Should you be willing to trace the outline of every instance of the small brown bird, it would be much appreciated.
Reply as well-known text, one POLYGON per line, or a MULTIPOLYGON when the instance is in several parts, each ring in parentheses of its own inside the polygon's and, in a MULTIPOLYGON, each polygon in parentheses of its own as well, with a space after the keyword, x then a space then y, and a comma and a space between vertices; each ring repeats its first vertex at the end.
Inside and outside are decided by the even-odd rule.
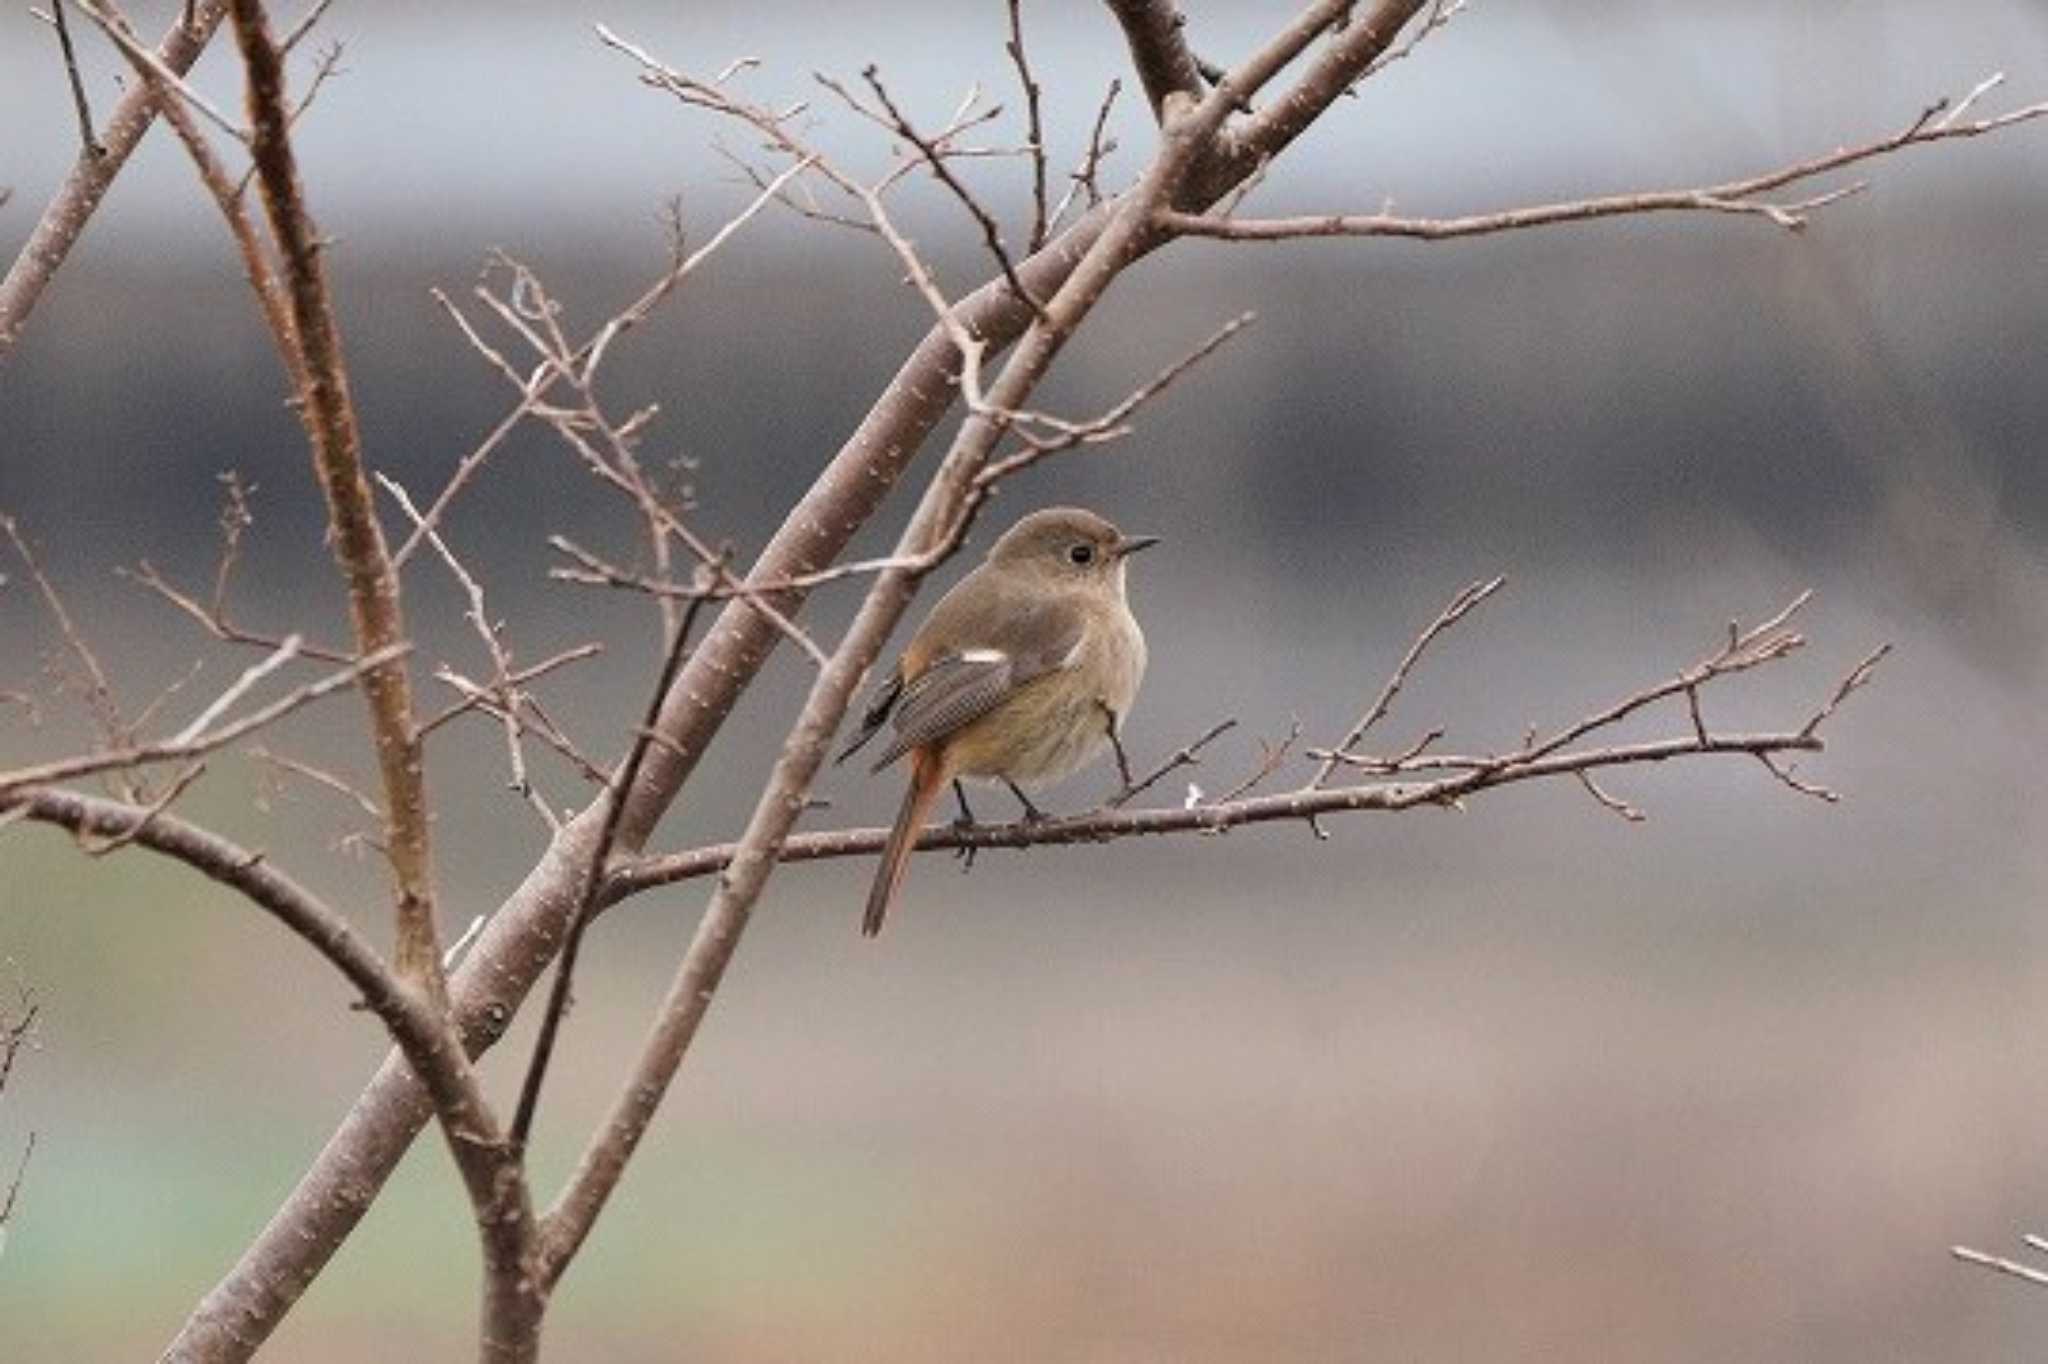
POLYGON ((1053 508, 1024 516, 992 546, 986 559, 939 600, 875 693, 855 738, 838 757, 842 762, 892 720, 896 734, 871 769, 877 772, 908 752, 911 758, 910 784, 882 854, 861 927, 866 936, 878 934, 931 805, 945 787, 953 784, 965 821, 972 822, 959 777, 1001 779, 1023 803, 1027 820, 1043 817, 1018 784, 1053 782, 1113 746, 1126 786, 1130 779, 1118 733, 1138 690, 1146 663, 1146 643, 1126 600, 1126 559, 1158 538, 1124 536, 1106 519, 1083 509, 1053 508))

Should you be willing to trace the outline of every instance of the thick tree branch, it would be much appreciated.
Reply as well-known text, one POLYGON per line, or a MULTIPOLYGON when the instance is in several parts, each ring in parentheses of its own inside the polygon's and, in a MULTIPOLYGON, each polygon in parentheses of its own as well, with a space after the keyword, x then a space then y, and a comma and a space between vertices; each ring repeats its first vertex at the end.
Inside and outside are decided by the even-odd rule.
MULTIPOLYGON (((139 84, 123 94, 96 140, 99 150, 84 149, 0 283, 0 360, 4 360, 18 341, 29 316, 156 115, 158 107, 155 92, 139 84)), ((190 15, 190 27, 176 20, 153 53, 166 69, 181 75, 190 69, 226 13, 228 0, 200 0, 190 15)))
POLYGON ((361 993, 365 1005, 382 1021, 443 1114, 450 1148, 480 1212, 487 1206, 506 1226, 484 1228, 487 1240, 531 1232, 530 1208, 521 1227, 518 1204, 505 1197, 518 1181, 505 1179, 510 1154, 475 1076, 439 1011, 378 956, 346 919, 255 852, 162 811, 46 786, 0 793, 0 812, 18 811, 23 818, 64 827, 80 838, 124 839, 182 863, 245 897, 319 952, 361 993))
POLYGON ((1200 98, 1205 89, 1196 60, 1184 36, 1184 19, 1172 0, 1105 0, 1124 32, 1127 46, 1155 117, 1163 123, 1168 98, 1178 94, 1192 101, 1200 98))

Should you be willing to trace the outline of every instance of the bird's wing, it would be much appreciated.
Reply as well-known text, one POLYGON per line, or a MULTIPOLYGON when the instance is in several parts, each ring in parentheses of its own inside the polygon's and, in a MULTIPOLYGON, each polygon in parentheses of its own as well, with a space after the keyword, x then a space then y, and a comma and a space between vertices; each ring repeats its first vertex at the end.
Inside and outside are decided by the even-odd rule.
POLYGON ((835 763, 842 763, 871 740, 886 722, 904 691, 900 665, 888 674, 875 688, 870 697, 856 733, 835 758, 835 763))
POLYGON ((894 738, 873 766, 877 771, 914 747, 939 741, 994 709, 1022 687, 1049 672, 1070 665, 1084 630, 1084 616, 1065 602, 1041 600, 1003 614, 985 641, 944 650, 902 688, 893 705, 894 738))

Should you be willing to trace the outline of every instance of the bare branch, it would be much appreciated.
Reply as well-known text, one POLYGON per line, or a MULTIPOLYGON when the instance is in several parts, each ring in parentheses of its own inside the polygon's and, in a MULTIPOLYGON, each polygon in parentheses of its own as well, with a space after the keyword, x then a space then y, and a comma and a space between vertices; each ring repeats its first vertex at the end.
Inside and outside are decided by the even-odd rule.
MULTIPOLYGON (((1819 738, 1788 732, 1714 734, 1705 745, 1688 736, 1560 754, 1531 762, 1472 770, 1428 781, 1307 788, 1229 801, 1136 810, 1101 809, 1034 822, 930 827, 918 839, 919 851, 1029 847, 1103 842, 1126 837, 1180 833, 1215 834, 1249 824, 1296 821, 1340 813, 1385 812, 1455 804, 1466 796, 1504 785, 1699 755, 1820 751, 1819 738)), ((732 867, 743 845, 728 842, 679 853, 641 858, 620 868, 604 896, 609 904, 652 887, 713 875, 732 867)), ((793 835, 781 847, 779 859, 792 862, 872 855, 884 847, 889 830, 875 827, 793 835)))
POLYGON ((543 1012, 509 1136, 515 1149, 525 1149, 560 1024, 569 1004, 578 948, 595 910, 617 831, 624 791, 629 790, 655 735, 654 725, 661 704, 680 667, 696 617, 704 603, 702 598, 691 601, 668 652, 640 726, 616 781, 610 784, 605 796, 606 814, 578 892, 579 908, 570 922, 549 1000, 543 1012))
MULTIPOLYGON (((1496 577, 1471 584, 1457 594, 1415 640, 1373 701, 1335 747, 1335 754, 1351 751, 1387 713, 1410 673, 1432 642, 1505 584, 1505 576, 1496 577)), ((1341 759, 1334 756, 1325 758, 1310 784, 1313 788, 1326 784, 1341 759)))
POLYGON ((1994 1256, 1962 1246, 1952 1246, 1950 1252, 1953 1257, 1964 1262, 1993 1270, 2038 1286, 2048 1286, 2048 1272, 2010 1259, 1994 1256))
POLYGON ((115 771, 151 763, 200 757, 232 743, 333 692, 349 686, 409 651, 410 646, 401 643, 379 650, 326 677, 299 688, 240 719, 200 733, 150 743, 125 745, 78 756, 50 761, 0 772, 0 796, 29 787, 70 780, 100 772, 115 771))
POLYGON ((1091 209, 1099 204, 1103 196, 1096 180, 1102 161, 1116 147, 1113 141, 1104 141, 1107 119, 1122 87, 1120 80, 1112 79, 1097 113, 1083 159, 1075 171, 1068 173, 1069 184, 1050 217, 1048 231, 1056 230, 1063 222, 1077 195, 1084 194, 1091 209))
MULTIPOLYGON (((1467 8, 1468 0, 1432 0, 1429 12, 1405 42, 1391 48, 1369 62, 1358 81, 1369 79, 1387 67, 1410 56, 1423 41, 1446 26, 1467 8)), ((1352 87, 1354 94, 1357 82, 1352 87)))
MULTIPOLYGON (((90 220, 107 191, 157 114, 157 102, 153 91, 139 86, 130 89, 117 103, 103 131, 93 141, 99 152, 83 150, 0 282, 0 359, 17 344, 30 314, 90 220)), ((187 24, 174 21, 153 54, 165 69, 181 75, 190 69, 226 13, 227 0, 200 0, 187 24)))
POLYGON ((5 1232, 14 1212, 29 1162, 37 1143, 37 1134, 32 1130, 28 1135, 13 1176, 8 1186, 4 1199, 0 1199, 0 1244, 4 1244, 5 1232))
POLYGON ((1168 98, 1178 94, 1192 100, 1200 98, 1205 88, 1194 57, 1183 35, 1183 19, 1171 0, 1108 0, 1108 6, 1123 29, 1132 59, 1156 118, 1163 124, 1168 98))
POLYGON ((301 645, 299 636, 288 636, 270 656, 249 668, 184 728, 167 742, 173 746, 190 744, 204 735, 208 727, 265 678, 298 656, 301 645))
MULTIPOLYGON (((520 690, 528 683, 569 664, 593 657, 603 652, 603 646, 595 641, 564 650, 509 674, 506 680, 514 690, 520 690)), ((479 708, 479 701, 472 699, 453 704, 421 724, 419 728, 422 739, 456 718, 479 708)), ((462 680, 460 685, 481 696, 487 693, 462 680)), ((530 701, 523 691, 519 691, 522 699, 530 701)))
POLYGON ((254 746, 247 750, 248 756, 281 772, 301 777, 339 794, 357 806, 377 825, 383 825, 385 815, 376 802, 338 775, 317 766, 281 755, 260 746, 254 746))
POLYGON ((1896 134, 1752 176, 1705 187, 1612 195, 1453 218, 1414 218, 1383 214, 1338 214, 1276 219, 1244 219, 1166 210, 1157 216, 1161 229, 1170 233, 1242 241, 1278 241, 1312 237, 1398 237, 1436 241, 1614 217, 1685 211, 1761 216, 1788 230, 1802 230, 1813 211, 1865 190, 1863 181, 1787 203, 1759 198, 1774 190, 1907 148, 1951 139, 1975 137, 2048 116, 2048 102, 2036 103, 1994 118, 1967 122, 1933 121, 1933 113, 1948 106, 1944 100, 1896 134))
MULTIPOLYGON (((1017 274, 1015 265, 1001 239, 1000 228, 993 216, 953 173, 939 149, 929 140, 921 136, 897 107, 880 81, 877 68, 870 64, 861 74, 886 112, 892 127, 922 154, 934 177, 958 199, 980 227, 987 249, 996 261, 1008 286, 1037 313, 1043 313, 1043 304, 1028 292, 1017 274)), ((940 309, 942 315, 950 315, 949 307, 940 309)))
MULTIPOLYGON (((1226 804, 1244 797, 1261 785, 1281 768, 1300 737, 1302 726, 1298 718, 1291 722, 1287 734, 1275 743, 1261 738, 1262 758, 1260 764, 1245 779, 1218 798, 1215 803, 1226 804)), ((1188 804, 1199 804, 1199 800, 1191 800, 1188 804)))
POLYGON ((1013 431, 1027 443, 1027 449, 1011 456, 992 460, 976 477, 977 486, 986 488, 1053 454, 1078 446, 1119 438, 1130 431, 1127 423, 1134 413, 1253 322, 1257 315, 1246 311, 1233 318, 1110 409, 1093 419, 1075 422, 1028 410, 1013 410, 1006 415, 1013 431), (1046 427, 1054 434, 1043 437, 1030 431, 1030 426, 1046 427))
MULTIPOLYGON (((213 637, 225 642, 271 650, 281 648, 285 638, 245 630, 227 618, 218 593, 211 606, 199 602, 167 581, 149 561, 143 560, 132 570, 116 570, 121 575, 154 592, 180 611, 194 619, 213 637)), ((325 646, 301 642, 299 652, 304 658, 333 663, 345 663, 351 661, 351 654, 325 646)))
POLYGON ((41 568, 14 518, 0 513, 0 530, 4 532, 31 575, 48 612, 57 626, 66 646, 78 662, 84 674, 84 690, 88 709, 108 745, 123 745, 132 737, 130 727, 124 723, 108 676, 65 606, 62 598, 41 568))
POLYGON ((1598 785, 1588 770, 1580 769, 1575 774, 1584 789, 1598 804, 1628 822, 1635 823, 1644 822, 1647 817, 1641 809, 1610 794, 1598 785))
POLYGON ((1171 755, 1151 772, 1133 782, 1110 799, 1106 806, 1113 809, 1122 808, 1168 775, 1184 767, 1200 765, 1200 752, 1216 739, 1235 727, 1237 722, 1233 717, 1217 723, 1200 736, 1171 755))
POLYGON ((251 133, 226 115, 137 37, 122 16, 104 7, 96 0, 74 0, 79 6, 101 29, 130 62, 150 72, 153 78, 230 136, 246 144, 251 141, 251 133))
POLYGON ((1833 715, 1838 706, 1853 692, 1868 683, 1877 665, 1891 652, 1893 645, 1887 643, 1880 646, 1857 665, 1842 681, 1828 700, 1807 723, 1802 732, 1811 733, 1817 731, 1822 724, 1833 715))
POLYGON ((1030 68, 1025 50, 1021 13, 1021 0, 1007 0, 1009 36, 1004 47, 1015 67, 1025 98, 1027 121, 1027 140, 1032 163, 1033 215, 1027 250, 1034 253, 1043 247, 1048 232, 1047 153, 1041 110, 1041 89, 1030 68))
POLYGON ((89 103, 77 62, 74 47, 65 15, 63 0, 52 0, 50 11, 58 39, 79 125, 81 146, 88 155, 96 157, 102 156, 106 153, 95 137, 89 103))
MULTIPOLYGON (((298 395, 329 517, 331 546, 346 580, 357 646, 366 655, 380 655, 406 637, 398 579, 379 525, 362 463, 360 437, 316 228, 307 209, 290 138, 282 58, 259 0, 233 0, 234 28, 248 78, 248 102, 254 129, 252 149, 271 229, 282 258, 304 382, 298 395)), ((414 723, 410 681, 400 655, 392 654, 364 676, 364 691, 384 786, 387 856, 396 877, 397 969, 439 1002, 446 997, 434 913, 429 819, 420 742, 414 723)))
POLYGON ((656 306, 810 165, 801 160, 765 184, 753 200, 694 251, 683 251, 679 225, 671 228, 672 266, 563 362, 548 356, 532 375, 523 379, 511 365, 482 339, 444 293, 435 289, 432 296, 448 312, 471 344, 521 392, 519 402, 464 459, 392 557, 402 567, 422 541, 425 531, 436 527, 452 502, 511 431, 541 403, 549 389, 580 366, 586 382, 613 341, 649 316, 656 306))
MULTIPOLYGON (((251 901, 320 953, 361 992, 365 1005, 379 1017, 431 1094, 447 1128, 450 1145, 474 1198, 524 1191, 516 1177, 497 1187, 510 1165, 494 1119, 464 1055, 441 1013, 386 964, 345 918, 256 853, 173 815, 52 787, 0 790, 0 811, 20 810, 30 820, 57 825, 83 837, 130 838, 135 845, 177 860, 251 901)), ((515 1232, 530 1227, 530 1217, 521 1223, 515 1207, 493 1206, 515 1232)))
POLYGON ((481 586, 455 555, 438 531, 425 528, 422 516, 401 484, 379 471, 374 477, 423 533, 463 590, 468 604, 466 615, 483 644, 494 669, 490 689, 500 701, 502 725, 508 754, 510 788, 524 798, 533 790, 526 771, 517 698, 512 692, 509 679, 513 671, 511 658, 502 641, 499 627, 488 615, 481 586))

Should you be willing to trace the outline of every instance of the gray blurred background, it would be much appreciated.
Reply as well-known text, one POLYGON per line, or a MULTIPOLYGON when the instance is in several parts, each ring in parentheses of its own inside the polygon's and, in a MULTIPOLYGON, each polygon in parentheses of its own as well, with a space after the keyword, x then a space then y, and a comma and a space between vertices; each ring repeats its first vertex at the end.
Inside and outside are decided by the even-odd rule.
MULTIPOLYGON (((2039 785, 2048 503, 2048 124, 1871 165, 1872 188, 1795 237, 1743 218, 1635 220, 1469 243, 1178 247, 1134 269, 1062 362, 1044 406, 1093 413, 1245 307, 1260 323, 1147 413, 1132 441, 1049 464, 1007 489, 981 536, 1028 506, 1078 500, 1169 540, 1135 574, 1154 670, 1129 733, 1142 760, 1231 715, 1243 722, 1196 777, 1212 791, 1236 781, 1293 719, 1327 742, 1455 588, 1498 571, 1511 585, 1430 659, 1396 709, 1389 741, 1444 724, 1460 749, 1501 745, 1667 674, 1810 585, 1812 649, 1709 700, 1728 726, 1796 724, 1879 641, 1899 650, 1802 771, 1847 793, 1837 807, 1798 798, 1746 761, 1614 775, 1651 821, 1627 826, 1570 786, 1524 787, 1442 810, 1188 839, 918 863, 889 934, 871 946, 853 932, 867 861, 795 867, 779 876, 663 1118, 556 1303, 552 1352, 586 1360, 2009 1360, 2048 1338, 2048 1296, 1948 1260, 1952 1241, 2005 1249, 2044 1220, 2048 959, 2039 785)), ((698 73, 758 55, 751 93, 815 102, 818 140, 872 172, 889 150, 811 83, 877 61, 897 98, 936 125, 975 79, 1014 108, 999 4, 420 7, 344 0, 326 23, 348 53, 302 129, 302 158, 332 255, 371 461, 427 496, 509 403, 426 293, 464 292, 491 245, 533 263, 588 328, 660 268, 660 204, 677 192, 699 241, 747 197, 709 143, 748 140, 645 90, 589 29, 599 19, 698 73)), ((40 1041, 0 1100, 0 1174, 32 1127, 40 1140, 0 1268, 0 1358, 26 1361, 149 1358, 287 1191, 384 1048, 328 969, 246 906, 135 852, 91 862, 45 829, 0 831, 0 956, 43 1005, 40 1041)), ((1740 175, 1900 127, 1931 100, 2008 72, 1987 113, 2048 96, 2048 13, 2035 3, 1478 4, 1323 123, 1254 201, 1263 208, 1454 212, 1740 175)), ((211 573, 220 470, 262 485, 236 608, 253 625, 342 633, 305 454, 236 264, 176 145, 153 134, 0 372, 0 507, 19 515, 134 707, 204 658, 166 714, 179 723, 244 664, 112 572, 145 557, 191 586, 211 573)), ((927 317, 877 242, 767 213, 614 356, 604 389, 616 409, 663 404, 649 458, 696 460, 697 525, 750 551, 863 412, 927 317)), ((517 436, 449 523, 524 660, 591 638, 609 651, 542 692, 587 747, 615 753, 654 673, 646 605, 546 580, 549 532, 631 559, 631 520, 537 428, 517 436)), ((469 1348, 477 1267, 465 1208, 440 1143, 426 1140, 271 1347, 284 1360, 447 1357, 469 1348)), ((603 922, 539 1132, 550 1190, 619 1079, 704 897, 695 885, 646 896, 603 922)), ((347 804, 224 760, 184 806, 289 864, 381 938, 381 872, 346 849, 347 804)), ((539 822, 505 792, 497 732, 480 723, 433 748, 448 928, 497 903, 542 843, 539 822)), ((75 146, 51 35, 18 7, 0 18, 0 255, 11 257, 75 146)), ((656 841, 676 848, 734 834, 809 670, 779 654, 656 841)), ((1026 6, 1059 164, 1071 165, 1123 49, 1098 6, 1026 6)), ((53 634, 13 563, 0 598, 0 685, 43 695, 41 724, 5 717, 0 761, 81 743, 76 704, 51 698, 53 634)), ((409 572, 421 663, 486 669, 446 573, 424 555, 409 572)), ((972 225, 942 196, 909 189, 901 213, 956 292, 987 273, 972 225)), ((294 756, 364 772, 346 699, 269 740, 294 756)), ((1198 48, 1227 62, 1292 8, 1190 5, 1198 48)), ((822 824, 886 819, 895 787, 847 767, 825 778, 822 824)), ((1107 182, 1121 186, 1151 146, 1140 100, 1125 92, 1107 182)), ((1019 233, 1022 171, 1000 163, 975 178, 1019 233)), ((85 36, 95 99, 111 103, 116 63, 85 36)), ((860 547, 886 547, 910 506, 899 493, 860 547)), ((582 799, 573 772, 535 760, 556 804, 582 799)), ((855 599, 840 586, 810 608, 828 633, 855 599)), ((1098 770, 1054 797, 1080 807, 1108 783, 1098 770)), ((219 50, 195 80, 235 102, 219 50)), ((487 1067, 506 1086, 525 1034, 487 1067)))

